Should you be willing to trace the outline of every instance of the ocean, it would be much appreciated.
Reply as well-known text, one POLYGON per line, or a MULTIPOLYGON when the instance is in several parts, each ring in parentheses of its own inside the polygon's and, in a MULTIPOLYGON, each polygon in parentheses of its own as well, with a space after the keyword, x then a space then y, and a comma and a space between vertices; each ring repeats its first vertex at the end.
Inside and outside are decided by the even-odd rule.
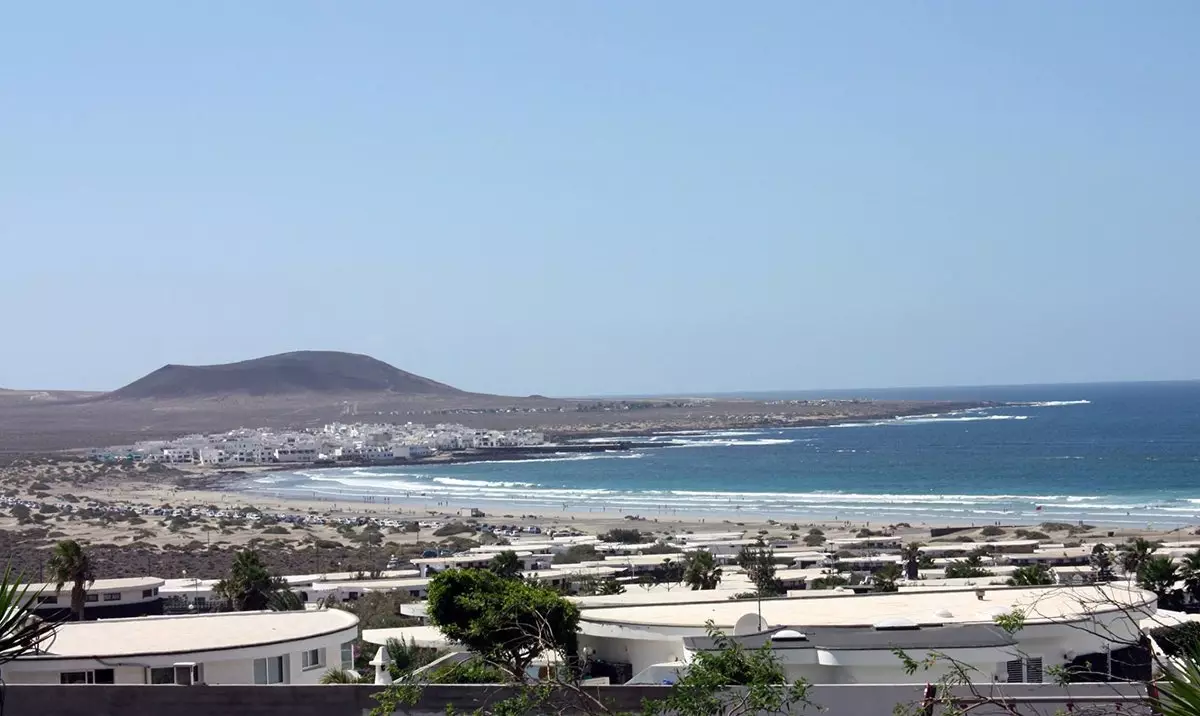
MULTIPOLYGON (((424 467, 335 468, 271 474, 254 478, 249 489, 286 496, 398 502, 476 506, 491 514, 547 508, 659 517, 674 514, 771 516, 781 520, 841 520, 921 524, 1076 522, 1168 528, 1200 522, 1200 382, 1154 383, 846 391, 821 396, 996 402, 1003 407, 811 428, 717 431, 642 437, 668 446, 627 452, 549 455, 543 458, 424 467)), ((759 393, 756 398, 814 397, 814 393, 759 393)))

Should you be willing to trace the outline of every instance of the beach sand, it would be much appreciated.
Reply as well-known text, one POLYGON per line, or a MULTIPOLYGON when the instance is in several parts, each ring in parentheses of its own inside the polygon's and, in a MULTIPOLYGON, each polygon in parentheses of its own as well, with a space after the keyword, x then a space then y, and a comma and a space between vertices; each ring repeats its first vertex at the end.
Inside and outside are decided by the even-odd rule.
MULTIPOLYGON (((367 544, 354 532, 339 531, 337 525, 271 526, 229 519, 190 519, 182 521, 152 515, 115 519, 103 512, 63 513, 58 509, 69 502, 77 511, 81 506, 210 507, 229 513, 250 508, 268 514, 319 515, 328 519, 354 517, 447 523, 468 520, 474 504, 415 499, 389 501, 295 498, 231 489, 266 468, 233 474, 194 469, 182 470, 47 459, 15 462, 0 469, 0 494, 48 506, 19 519, 10 507, 0 511, 0 548, 7 547, 14 563, 28 572, 40 567, 46 551, 56 539, 77 539, 102 553, 100 577, 143 576, 175 577, 186 568, 190 574, 218 578, 234 550, 255 545, 274 568, 300 574, 336 564, 344 568, 380 569, 392 553, 403 559, 444 540, 429 527, 410 533, 391 528, 384 530, 379 544, 367 544)), ((490 505, 480 523, 539 527, 544 530, 567 528, 598 535, 616 527, 634 528, 660 536, 682 533, 739 533, 771 539, 788 539, 819 526, 828 538, 853 537, 862 529, 886 530, 908 541, 930 542, 931 527, 971 527, 971 522, 899 525, 883 521, 796 520, 787 516, 682 514, 632 516, 568 505, 567 509, 527 511, 514 507, 498 512, 490 505)), ((1110 539, 1121 541, 1132 536, 1179 541, 1191 532, 1097 526, 1084 533, 1050 532, 1051 541, 1110 539)), ((964 534, 983 540, 977 528, 937 541, 950 541, 964 534)), ((1015 527, 1004 529, 1011 539, 1015 527)))

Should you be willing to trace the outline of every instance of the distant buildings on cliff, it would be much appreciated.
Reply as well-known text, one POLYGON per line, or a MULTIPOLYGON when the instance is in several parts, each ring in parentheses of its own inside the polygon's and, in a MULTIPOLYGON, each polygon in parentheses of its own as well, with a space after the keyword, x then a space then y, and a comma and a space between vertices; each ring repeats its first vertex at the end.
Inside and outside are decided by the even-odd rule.
POLYGON ((206 435, 188 435, 172 440, 142 441, 130 446, 99 448, 91 451, 92 456, 101 459, 127 459, 176 465, 247 466, 280 463, 350 462, 355 463, 386 463, 427 458, 440 451, 457 451, 473 449, 515 448, 542 445, 545 441, 544 433, 528 430, 501 431, 476 429, 456 424, 439 424, 432 427, 411 423, 401 424, 377 423, 363 424, 330 423, 315 431, 276 431, 266 428, 233 430, 226 433, 206 435))

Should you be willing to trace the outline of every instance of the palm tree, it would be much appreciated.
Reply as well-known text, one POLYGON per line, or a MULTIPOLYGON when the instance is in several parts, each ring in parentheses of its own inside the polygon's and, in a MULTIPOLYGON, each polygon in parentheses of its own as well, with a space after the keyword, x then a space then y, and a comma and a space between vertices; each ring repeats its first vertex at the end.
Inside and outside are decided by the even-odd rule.
POLYGON ((83 620, 87 593, 87 586, 94 581, 93 568, 89 558, 76 540, 63 540, 56 544, 46 565, 51 579, 55 584, 56 595, 60 593, 65 584, 71 583, 71 612, 76 620, 83 620))
POLYGON ((1120 547, 1120 560, 1122 568, 1128 576, 1137 575, 1141 568, 1158 549, 1159 543, 1150 541, 1139 537, 1128 542, 1120 547))
POLYGON ((289 589, 282 589, 272 593, 268 600, 268 608, 272 611, 301 611, 305 610, 305 606, 304 602, 296 592, 289 589))
POLYGON ((258 553, 250 549, 236 553, 229 577, 218 582, 213 588, 214 594, 229 600, 232 604, 234 611, 256 611, 269 609, 276 593, 287 590, 288 585, 283 579, 270 573, 262 563, 258 553))
POLYGON ((491 560, 489 564, 489 569, 501 577, 510 578, 521 578, 522 564, 516 552, 512 550, 506 550, 496 554, 491 560))
POLYGON ((873 591, 880 592, 895 592, 899 590, 895 582, 903 576, 901 569, 898 564, 893 563, 889 563, 873 573, 871 578, 874 585, 873 591))
POLYGON ((1106 545, 1102 543, 1097 543, 1093 549, 1090 559, 1093 580, 1097 582, 1110 582, 1115 580, 1115 576, 1113 572, 1113 561, 1112 550, 1106 545))
POLYGON ((1191 596, 1193 600, 1200 600, 1200 549, 1183 556, 1180 561, 1179 574, 1183 579, 1185 586, 1185 591, 1191 596))
POLYGON ((1054 577, 1050 570, 1045 564, 1038 563, 1032 565, 1020 567, 1014 570, 1008 582, 1009 586, 1026 586, 1049 585, 1056 583, 1054 577))
POLYGON ((34 615, 28 606, 36 601, 38 593, 29 594, 28 587, 18 575, 13 574, 10 567, 6 567, 0 580, 0 666, 25 654, 37 651, 40 645, 55 633, 56 623, 46 621, 34 615))
POLYGON ((921 549, 924 545, 920 542, 914 541, 908 543, 901 548, 901 557, 905 564, 905 576, 911 580, 916 580, 919 576, 920 561, 922 554, 921 549))
POLYGON ((1153 592, 1159 597, 1159 607, 1169 608, 1174 605, 1177 599, 1177 594, 1173 587, 1178 579, 1177 568, 1169 556, 1153 556, 1143 563, 1137 573, 1137 583, 1139 587, 1153 592))
POLYGON ((685 566, 683 574, 683 581, 693 590, 715 590, 721 581, 722 569, 716 565, 713 555, 706 550, 700 549, 689 553, 685 558, 685 566))

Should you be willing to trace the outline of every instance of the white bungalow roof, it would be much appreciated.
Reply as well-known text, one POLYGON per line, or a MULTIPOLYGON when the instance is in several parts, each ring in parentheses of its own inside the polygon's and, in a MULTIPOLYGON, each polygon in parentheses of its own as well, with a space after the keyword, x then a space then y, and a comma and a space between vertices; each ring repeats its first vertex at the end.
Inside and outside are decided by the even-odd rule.
POLYGON ((369 643, 383 646, 390 640, 395 640, 413 643, 417 646, 455 651, 463 651, 464 647, 448 640, 435 626, 412 626, 408 627, 363 630, 362 636, 363 640, 369 643))
MULTIPOLYGON (((1077 587, 1005 588, 988 589, 983 600, 978 600, 974 590, 941 590, 859 595, 833 593, 827 596, 761 600, 761 615, 768 623, 778 625, 845 626, 872 625, 886 619, 907 619, 917 623, 929 623, 935 613, 949 613, 936 619, 937 623, 958 623, 991 622, 995 616, 1020 608, 1026 612, 1028 622, 1079 618, 1086 614, 1115 610, 1122 607, 1141 607, 1153 609, 1156 597, 1151 593, 1117 584, 1077 587)), ((722 629, 732 628, 738 620, 759 606, 714 596, 714 601, 678 604, 602 607, 584 605, 583 622, 612 624, 655 625, 703 629, 709 619, 722 629)))
POLYGON ((64 623, 59 625, 52 640, 43 645, 44 653, 21 658, 31 660, 77 658, 131 658, 139 656, 192 653, 243 648, 304 639, 357 628, 358 618, 349 612, 337 609, 322 610, 241 612, 160 616, 64 623))
MULTIPOLYGON (((133 578, 97 579, 87 585, 87 592, 122 591, 140 589, 150 589, 163 586, 165 580, 155 577, 137 577, 133 578)), ((32 583, 27 586, 29 594, 41 591, 51 593, 55 591, 56 587, 55 583, 32 583)), ((68 590, 72 584, 68 582, 63 587, 64 591, 68 590)))

